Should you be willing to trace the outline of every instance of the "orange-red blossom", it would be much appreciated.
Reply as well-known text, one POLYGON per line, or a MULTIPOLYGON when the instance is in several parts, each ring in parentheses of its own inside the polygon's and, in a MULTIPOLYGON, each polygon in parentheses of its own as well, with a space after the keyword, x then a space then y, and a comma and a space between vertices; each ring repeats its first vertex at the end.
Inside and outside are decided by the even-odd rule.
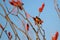
POLYGON ((52 40, 58 40, 59 32, 55 32, 57 33, 52 37, 52 40))
POLYGON ((41 7, 39 8, 39 12, 42 12, 44 8, 45 4, 43 3, 41 7))
POLYGON ((20 10, 23 10, 23 6, 22 8, 23 3, 20 1, 15 1, 13 0, 9 2, 10 4, 16 7, 19 7, 20 10))

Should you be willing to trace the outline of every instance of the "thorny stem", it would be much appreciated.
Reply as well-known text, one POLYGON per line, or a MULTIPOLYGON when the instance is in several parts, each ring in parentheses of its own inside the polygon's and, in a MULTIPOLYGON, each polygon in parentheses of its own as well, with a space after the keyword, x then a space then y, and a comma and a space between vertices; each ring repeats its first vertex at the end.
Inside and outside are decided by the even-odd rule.
POLYGON ((57 0, 54 0, 54 6, 56 10, 59 17, 60 19, 60 9, 58 7, 57 0))
MULTIPOLYGON (((9 39, 9 38, 5 29, 7 27, 7 23, 5 27, 4 30, 2 30, 0 37, 2 36, 3 32, 4 31, 7 36, 9 40, 11 40, 11 39, 9 39), (5 31, 4 30, 5 30, 5 31)), ((0 14, 3 17, 5 18, 5 16, 3 16, 0 14)))
POLYGON ((9 11, 7 6, 5 2, 4 3, 4 4, 9 14, 7 15, 11 14, 16 7, 12 7, 14 8, 10 11, 9 11))
POLYGON ((40 40, 38 33, 37 31, 36 34, 36 40, 40 40))
POLYGON ((25 32, 19 28, 15 26, 18 30, 22 32, 26 35, 28 39, 30 38, 32 40, 28 35, 29 34, 25 34, 27 33, 25 32))
MULTIPOLYGON (((38 29, 37 34, 40 30, 40 27, 37 23, 38 29)), ((39 37, 38 33, 37 35, 38 39, 41 40, 39 37)))
MULTIPOLYGON (((3 33, 3 31, 5 32, 6 35, 6 34, 9 40, 11 40, 11 38, 9 38, 9 36, 7 35, 7 30, 5 30, 6 27, 7 27, 7 21, 5 27, 4 27, 4 30, 3 29, 0 36, 0 39, 3 33), (4 30, 5 30, 5 31, 4 30)), ((1 25, 2 26, 2 25, 1 25)))
POLYGON ((3 9, 5 13, 6 16, 7 14, 7 13, 5 9, 1 3, 0 4, 0 5, 3 9))
MULTIPOLYGON (((28 34, 19 28, 15 26, 16 28, 22 32, 27 36, 28 40, 32 40, 30 36, 28 36, 28 34)), ((20 16, 16 16, 20 19, 19 20, 23 21, 19 18, 19 17, 20 16)))
MULTIPOLYGON (((37 33, 30 21, 21 14, 21 13, 18 14, 22 15, 24 19, 26 19, 30 24, 35 32, 36 34, 36 40, 41 40, 39 38, 38 32, 37 33)), ((25 11, 24 11, 25 12, 25 11)), ((26 14, 26 13, 25 14, 26 14)))
MULTIPOLYGON (((27 38, 31 40, 30 36, 29 38, 27 34, 27 38)), ((10 13, 7 7, 5 8, 7 9, 10 14, 12 11, 10 13)), ((15 35, 15 40, 16 40, 16 36, 15 35)), ((16 16, 19 18, 17 14, 16 16)), ((14 10, 14 9, 13 8, 13 10, 14 10)), ((19 37, 18 36, 18 38, 19 38, 19 37)))
MULTIPOLYGON (((18 37, 19 40, 20 40, 20 39, 17 33, 15 28, 16 28, 22 32, 27 36, 28 40, 32 40, 28 35, 28 34, 16 26, 10 19, 7 14, 7 13, 4 8, 3 5, 0 4, 0 7, 1 5, 6 15, 5 17, 7 21, 8 21, 11 26, 12 29, 15 34, 16 38, 15 39, 18 37)), ((18 11, 21 16, 30 23, 30 24, 32 28, 36 34, 36 40, 41 40, 39 39, 38 30, 36 33, 36 31, 32 24, 27 18, 26 16, 26 18, 22 15, 24 14, 22 14, 18 11)), ((41 28, 43 30, 44 34, 44 35, 42 35, 44 40, 47 40, 45 38, 45 31, 41 28)), ((22 10, 25 12, 25 16, 26 14, 25 10, 22 10)), ((19 18, 18 15, 17 17, 19 18)), ((7 7, 7 9, 8 9, 8 8, 7 7)), ((8 10, 8 12, 9 12, 9 11, 8 10)), ((41 34, 42 34, 42 33, 41 32, 41 34)))
MULTIPOLYGON (((7 35, 7 30, 4 31, 7 36, 7 37, 9 36, 7 35)), ((8 38, 9 39, 9 38, 8 38)))
POLYGON ((44 34, 41 36, 43 36, 43 40, 46 40, 45 35, 45 31, 41 26, 41 30, 42 30, 44 34))
MULTIPOLYGON (((22 30, 16 27, 18 29, 21 31, 27 36, 28 40, 32 40, 30 36, 28 36, 27 32, 25 32, 22 30)), ((22 22, 23 26, 25 26, 22 21, 18 15, 19 10, 17 8, 18 11, 16 16, 18 17, 21 22, 22 22)))
POLYGON ((10 22, 10 25, 13 27, 11 28, 15 30, 13 30, 15 34, 15 38, 16 40, 16 36, 17 36, 19 40, 20 40, 20 39, 16 31, 15 26, 13 22, 10 22))
POLYGON ((42 26, 37 25, 39 29, 38 28, 38 32, 39 30, 43 38, 43 40, 46 40, 45 36, 45 32, 43 28, 42 27, 42 26), (43 33, 41 31, 42 29, 43 33))
MULTIPOLYGON (((16 27, 18 29, 24 33, 26 35, 29 40, 32 40, 31 37, 28 36, 26 32, 25 33, 20 29, 16 27)), ((14 15, 13 13, 13 15, 18 17, 20 21, 22 21, 19 17, 17 12, 17 15, 14 15)), ((7 9, 8 9, 8 8, 7 7, 7 9)), ((18 11, 19 11, 19 10, 18 9, 18 11)), ((8 10, 8 12, 9 12, 9 11, 8 10)), ((10 13, 11 13, 11 12, 10 11, 10 13)), ((15 26, 16 26, 16 25, 15 24, 15 26)))
MULTIPOLYGON (((31 37, 28 36, 26 31, 26 29, 24 34, 27 36, 28 40, 32 40, 31 37)), ((24 26, 25 26, 20 18, 18 17, 21 21, 23 25, 24 26)), ((21 30, 20 29, 20 31, 21 31, 21 30)))
POLYGON ((23 16, 23 13, 22 15, 19 11, 19 13, 23 18, 29 22, 35 33, 36 33, 36 30, 35 29, 29 20, 23 16))
POLYGON ((11 40, 12 36, 10 39, 7 33, 7 30, 4 31, 7 36, 9 40, 11 40))
POLYGON ((3 32, 7 26, 7 21, 6 24, 4 28, 4 30, 2 30, 0 37, 1 39, 1 37, 3 33, 3 32))
POLYGON ((30 21, 26 18, 20 13, 19 14, 23 16, 23 18, 29 22, 33 29, 36 34, 36 38, 37 36, 36 40, 40 40, 38 35, 38 31, 37 33, 35 29, 33 26, 30 21))
POLYGON ((8 22, 9 22, 14 33, 18 38, 20 40, 19 36, 18 35, 15 28, 10 19, 8 16, 6 11, 5 10, 5 9, 1 3, 0 4, 0 5, 3 9, 5 13, 6 16, 5 17, 8 22))

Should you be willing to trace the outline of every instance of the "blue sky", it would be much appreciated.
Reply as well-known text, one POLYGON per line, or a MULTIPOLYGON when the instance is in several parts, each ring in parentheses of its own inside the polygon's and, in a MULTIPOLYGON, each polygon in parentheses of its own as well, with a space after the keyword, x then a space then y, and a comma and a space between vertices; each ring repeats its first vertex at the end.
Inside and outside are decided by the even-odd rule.
MULTIPOLYGON (((42 26, 44 28, 45 31, 46 37, 47 40, 51 40, 52 35, 55 34, 56 31, 58 31, 59 32, 59 37, 58 40, 60 40, 60 20, 54 7, 54 0, 22 0, 23 3, 24 3, 24 7, 25 9, 31 16, 34 16, 34 17, 37 16, 39 13, 38 9, 42 5, 42 3, 45 3, 45 6, 43 11, 40 16, 41 19, 45 22, 42 24, 42 26)), ((21 26, 18 24, 19 23, 18 20, 14 16, 13 17, 11 15, 9 15, 12 21, 16 23, 17 26, 21 26), (13 18, 14 17, 14 19, 13 18), (18 22, 18 23, 17 23, 18 22)), ((5 22, 2 17, 0 16, 0 23, 2 23, 3 26, 5 26, 5 22)), ((3 36, 2 37, 1 40, 3 40, 3 38, 7 40, 6 38, 8 37, 4 37, 4 36, 7 36, 3 33, 3 36)), ((32 33, 34 34, 34 32, 32 31, 31 27, 29 33, 31 33, 31 34, 28 35, 32 35, 32 33), (32 32, 31 31, 32 31, 32 32)), ((7 3, 8 8, 11 8, 12 9, 12 7, 11 6, 9 6, 10 4, 8 4, 8 0, 7 1, 6 3, 7 3)), ((19 31, 18 32, 21 37, 22 40, 24 38, 23 35, 21 35, 22 33, 19 33, 19 31)), ((4 13, 1 7, 0 7, 0 12, 4 13)), ((9 27, 6 28, 7 30, 12 32, 12 30, 11 31, 9 27)), ((32 36, 33 37, 33 40, 35 40, 35 35, 32 36)), ((3 4, 2 0, 0 0, 0 3, 2 3, 3 4)), ((33 23, 33 21, 32 20, 30 20, 33 23)), ((58 3, 60 2, 60 1, 58 3)), ((9 26, 9 25, 8 25, 9 26)))

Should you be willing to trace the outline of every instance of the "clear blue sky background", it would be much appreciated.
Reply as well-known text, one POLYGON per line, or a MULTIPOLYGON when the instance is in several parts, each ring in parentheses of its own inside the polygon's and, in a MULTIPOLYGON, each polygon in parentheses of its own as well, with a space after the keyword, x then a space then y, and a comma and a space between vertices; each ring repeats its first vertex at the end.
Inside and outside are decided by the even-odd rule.
MULTIPOLYGON (((41 13, 40 17, 45 22, 42 24, 42 26, 44 28, 45 31, 46 37, 47 40, 51 40, 53 34, 54 35, 57 30, 59 32, 59 37, 58 37, 58 40, 60 40, 60 20, 54 7, 54 0, 22 0, 23 3, 24 3, 24 7, 25 9, 31 16, 37 16, 39 14, 38 8, 42 5, 42 3, 45 3, 45 6, 43 12, 41 13)), ((16 24, 19 27, 19 26, 22 26, 20 24, 18 24, 19 23, 18 20, 14 16, 12 17, 11 15, 9 15, 12 21, 15 22, 16 24), (13 17, 14 17, 14 18, 13 17), (18 22, 18 23, 17 22, 18 22)), ((30 27, 30 30, 29 33, 32 33, 28 35, 31 35, 33 39, 33 40, 35 40, 35 36, 34 33, 30 27), (33 36, 32 35, 33 35, 33 36)), ((3 18, 0 16, 0 22, 2 25, 5 26, 6 20, 3 20, 3 18)), ((7 40, 7 36, 5 35, 5 33, 3 33, 2 38, 0 40, 7 40)), ((21 33, 18 30, 19 36, 21 36, 21 38, 22 40, 27 39, 23 37, 23 35, 21 35, 22 33, 21 33)), ((9 3, 8 0, 6 0, 7 6, 8 6, 8 8, 12 9, 12 7, 9 6, 10 4, 8 4, 9 3)), ((12 32, 11 28, 8 27, 6 28, 8 31, 12 32)), ((4 14, 4 12, 3 12, 2 8, 0 7, 0 12, 4 14)), ((0 0, 0 3, 2 3, 3 4, 2 0, 0 0)), ((33 24, 33 21, 32 20, 29 20, 32 21, 33 24)), ((12 35, 14 34, 12 33, 12 35)), ((60 2, 60 1, 58 3, 60 2)), ((15 38, 13 37, 13 38, 15 38)), ((9 26, 9 25, 8 25, 9 26)), ((0 29, 1 30, 1 29, 0 29)), ((0 31, 1 32, 1 31, 0 31)), ((13 40, 13 39, 12 40, 13 40)))

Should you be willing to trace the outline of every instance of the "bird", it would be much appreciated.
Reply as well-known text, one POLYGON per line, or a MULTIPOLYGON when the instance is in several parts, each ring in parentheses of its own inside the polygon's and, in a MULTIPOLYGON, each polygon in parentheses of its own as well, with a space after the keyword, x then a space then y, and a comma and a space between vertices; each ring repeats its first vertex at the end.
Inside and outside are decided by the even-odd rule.
POLYGON ((44 22, 37 16, 35 17, 33 17, 33 18, 35 22, 35 24, 42 24, 44 22))

